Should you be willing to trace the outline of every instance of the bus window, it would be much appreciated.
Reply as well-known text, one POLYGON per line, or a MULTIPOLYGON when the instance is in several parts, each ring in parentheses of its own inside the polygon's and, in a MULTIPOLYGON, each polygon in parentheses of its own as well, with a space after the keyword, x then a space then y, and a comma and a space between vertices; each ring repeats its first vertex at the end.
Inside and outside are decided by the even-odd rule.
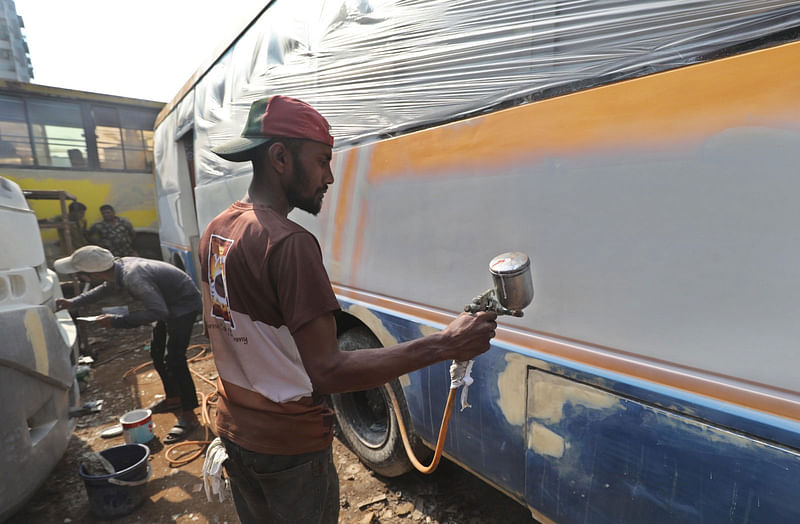
POLYGON ((35 155, 39 166, 64 167, 86 167, 87 147, 80 108, 77 104, 62 102, 40 101, 29 101, 28 106, 29 119, 33 133, 35 155))
POLYGON ((153 113, 144 113, 140 111, 135 111, 120 109, 120 123, 122 130, 126 169, 130 170, 151 171, 153 163, 152 153, 153 147, 153 113))
POLYGON ((128 169, 135 170, 146 170, 150 164, 146 156, 146 149, 145 138, 143 135, 143 130, 137 129, 123 129, 123 134, 125 146, 125 160, 128 169))
POLYGON ((95 134, 97 138, 97 149, 99 165, 101 169, 115 169, 120 170, 125 168, 123 157, 122 139, 119 124, 119 117, 115 108, 95 106, 92 106, 92 113, 95 123, 95 134))
POLYGON ((0 96, 0 164, 30 166, 34 164, 32 150, 25 115, 24 103, 20 100, 8 97, 0 96))

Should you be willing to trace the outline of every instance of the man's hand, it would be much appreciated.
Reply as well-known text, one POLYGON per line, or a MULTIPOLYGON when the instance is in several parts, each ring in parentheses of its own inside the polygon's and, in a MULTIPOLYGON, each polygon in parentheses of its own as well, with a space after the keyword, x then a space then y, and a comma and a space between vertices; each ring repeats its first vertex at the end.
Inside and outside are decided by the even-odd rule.
POLYGON ((57 312, 64 309, 72 309, 73 305, 73 304, 72 300, 63 298, 58 298, 55 303, 56 307, 56 312, 57 312))
POLYGON ((449 342, 448 358, 461 361, 470 360, 489 349, 490 340, 495 336, 497 313, 490 311, 485 311, 472 314, 463 312, 441 332, 449 342))

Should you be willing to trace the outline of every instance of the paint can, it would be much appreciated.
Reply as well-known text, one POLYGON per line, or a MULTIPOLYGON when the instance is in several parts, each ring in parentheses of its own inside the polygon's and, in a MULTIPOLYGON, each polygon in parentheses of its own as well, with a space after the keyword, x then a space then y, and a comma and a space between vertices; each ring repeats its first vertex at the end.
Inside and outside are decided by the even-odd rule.
POLYGON ((153 431, 152 412, 148 409, 138 409, 125 413, 120 419, 120 423, 122 427, 126 444, 134 444, 138 443, 143 444, 148 442, 156 436, 153 431))

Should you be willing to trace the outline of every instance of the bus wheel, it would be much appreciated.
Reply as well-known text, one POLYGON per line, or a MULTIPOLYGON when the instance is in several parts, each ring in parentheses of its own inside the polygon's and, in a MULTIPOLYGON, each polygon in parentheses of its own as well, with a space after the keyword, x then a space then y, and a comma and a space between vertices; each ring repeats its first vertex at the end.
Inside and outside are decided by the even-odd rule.
MULTIPOLYGON (((395 477, 410 471, 412 467, 407 457, 389 396, 384 387, 364 391, 331 395, 341 438, 366 466, 384 477, 395 477)), ((365 327, 359 326, 348 330, 339 336, 339 349, 348 351, 381 346, 380 341, 365 327)), ((406 428, 410 428, 407 406, 399 382, 395 380, 390 383, 400 405, 406 428)))

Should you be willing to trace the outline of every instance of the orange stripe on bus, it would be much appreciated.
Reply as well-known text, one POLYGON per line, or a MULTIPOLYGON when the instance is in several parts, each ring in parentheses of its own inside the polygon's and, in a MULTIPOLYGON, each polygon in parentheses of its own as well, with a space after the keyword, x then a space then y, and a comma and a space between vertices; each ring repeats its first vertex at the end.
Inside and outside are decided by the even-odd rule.
POLYGON ((353 149, 347 151, 336 153, 348 155, 341 173, 335 173, 336 180, 341 186, 338 192, 338 199, 334 221, 334 228, 333 241, 331 254, 334 260, 342 260, 342 255, 343 245, 345 226, 351 210, 356 174, 358 151, 353 149))
POLYGON ((350 280, 356 282, 362 253, 363 245, 363 238, 366 227, 367 216, 369 208, 369 204, 366 199, 362 204, 358 221, 355 238, 355 242, 353 250, 353 254, 351 266, 350 280))
POLYGON ((734 126, 774 125, 775 121, 796 123, 800 118, 800 42, 686 67, 525 105, 380 142, 374 146, 369 180, 375 181, 394 176, 422 176, 436 170, 452 170, 458 166, 501 165, 517 158, 535 159, 580 150, 593 150, 617 147, 660 147, 709 135, 734 126))

